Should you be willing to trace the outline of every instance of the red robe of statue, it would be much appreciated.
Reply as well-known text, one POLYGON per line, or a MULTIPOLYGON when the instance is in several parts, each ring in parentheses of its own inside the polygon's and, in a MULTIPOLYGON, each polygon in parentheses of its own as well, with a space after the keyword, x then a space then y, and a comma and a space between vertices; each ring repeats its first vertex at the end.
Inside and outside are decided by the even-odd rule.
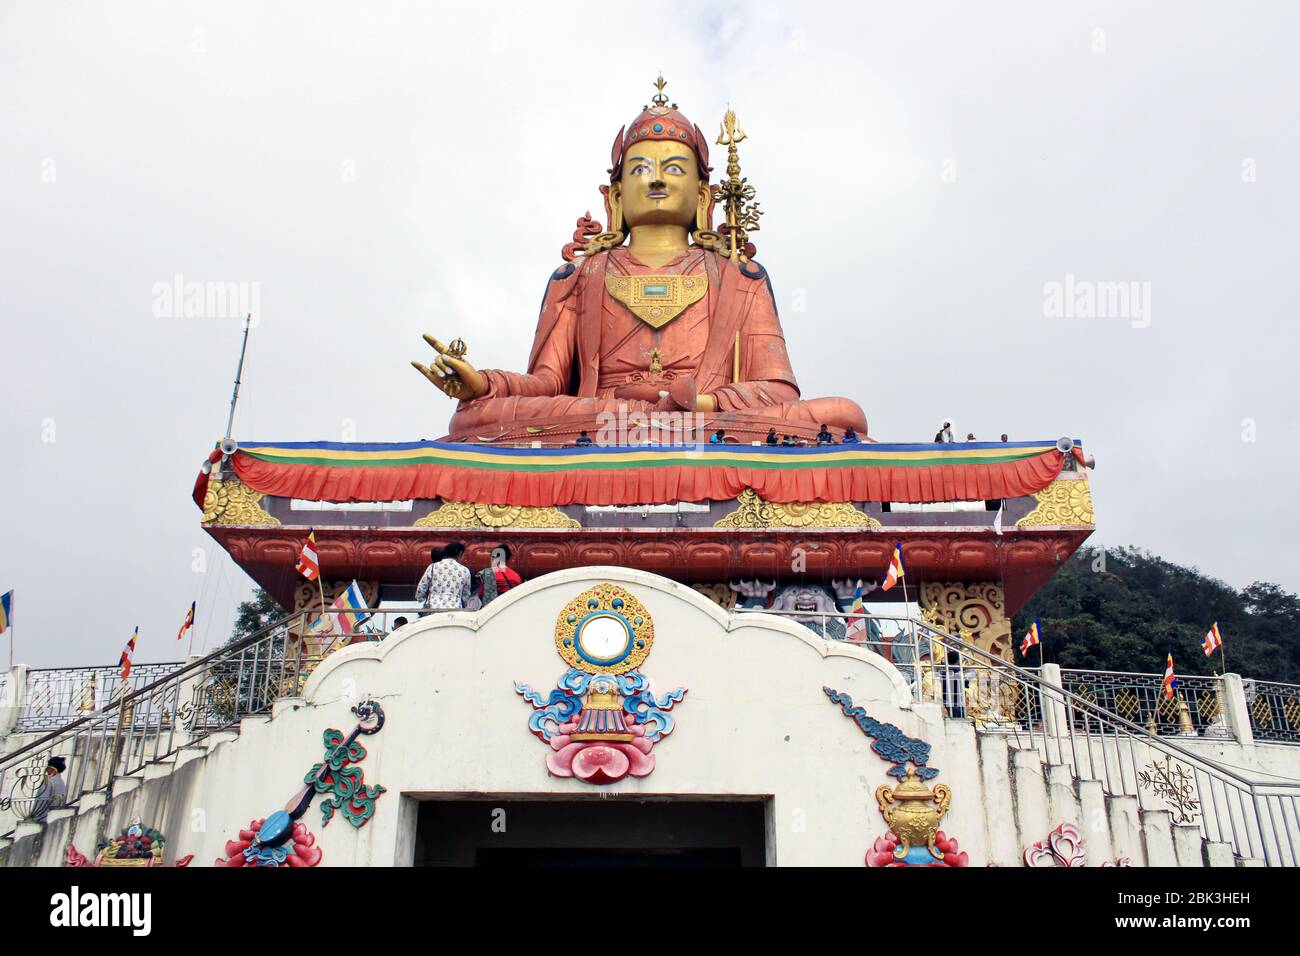
POLYGON ((483 369, 490 386, 486 395, 461 403, 450 423, 450 439, 464 441, 516 438, 569 438, 581 429, 599 429, 601 413, 669 411, 682 407, 660 393, 684 394, 680 386, 693 377, 698 393, 714 396, 718 412, 705 414, 710 427, 723 427, 740 438, 762 438, 771 426, 781 433, 814 434, 823 422, 837 429, 851 427, 864 437, 868 426, 859 405, 842 397, 801 401, 766 273, 756 262, 740 267, 716 253, 693 247, 669 264, 653 270, 639 262, 622 246, 556 270, 542 305, 527 374, 483 369), (708 290, 704 297, 657 330, 608 292, 604 278, 609 275, 707 275, 708 290), (739 338, 739 378, 734 380, 737 334, 739 338))

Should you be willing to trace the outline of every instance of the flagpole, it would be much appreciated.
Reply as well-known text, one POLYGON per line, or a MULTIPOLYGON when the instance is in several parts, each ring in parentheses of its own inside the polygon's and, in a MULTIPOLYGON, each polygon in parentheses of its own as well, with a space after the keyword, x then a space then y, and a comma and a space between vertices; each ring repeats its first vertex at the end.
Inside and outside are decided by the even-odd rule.
POLYGON ((245 321, 240 355, 234 384, 225 434, 224 438, 231 438, 236 407, 245 359, 246 349, 251 323, 251 313, 247 313, 245 321))
MULTIPOLYGON (((903 589, 905 604, 905 615, 907 616, 912 645, 912 650, 914 657, 919 660, 919 649, 917 642, 915 628, 915 624, 911 616, 906 579, 905 564, 900 576, 903 585, 903 589)), ((900 548, 900 560, 901 558, 901 546, 900 548)))
POLYGON ((326 611, 325 598, 323 588, 323 574, 319 568, 319 554, 318 556, 318 572, 317 577, 321 601, 321 624, 325 624, 326 611))
MULTIPOLYGON (((194 635, 194 631, 196 630, 196 620, 192 621, 189 629, 190 631, 190 637, 187 652, 187 659, 192 656, 192 651, 194 635)), ((196 609, 196 603, 191 606, 196 609)), ((195 620, 197 615, 195 614, 195 620)))

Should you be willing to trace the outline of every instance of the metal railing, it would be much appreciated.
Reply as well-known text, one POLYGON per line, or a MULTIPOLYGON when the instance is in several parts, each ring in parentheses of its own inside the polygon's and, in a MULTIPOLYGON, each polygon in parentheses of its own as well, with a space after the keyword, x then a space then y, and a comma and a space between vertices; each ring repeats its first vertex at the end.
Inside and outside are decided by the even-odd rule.
MULTIPOLYGON (((973 721, 978 732, 1004 734, 1015 739, 1018 747, 1035 750, 1043 764, 1067 766, 1076 780, 1097 781, 1108 796, 1135 798, 1140 809, 1169 811, 1175 823, 1196 824, 1205 840, 1229 845, 1236 857, 1264 860, 1268 866, 1300 866, 1300 780, 1253 778, 1192 751, 1066 687, 1053 684, 1034 671, 1006 661, 924 620, 869 614, 877 625, 862 644, 873 650, 888 649, 911 686, 913 699, 940 705, 947 718, 973 721)), ((829 620, 838 617, 846 630, 862 618, 854 615, 736 609, 743 614, 782 614, 823 632, 837 630, 829 620)), ((1207 736, 1219 736, 1212 722, 1206 725, 1207 736)))
POLYGON ((1179 676, 1172 698, 1165 694, 1162 674, 1153 674, 1061 669, 1062 684, 1068 690, 1125 719, 1141 724, 1150 732, 1161 735, 1230 737, 1227 720, 1222 677, 1179 676))
POLYGON ((1295 685, 1244 679, 1243 688, 1254 739, 1273 742, 1300 743, 1300 686, 1295 685))
MULTIPOLYGON (((1105 794, 1135 798, 1141 808, 1172 811, 1177 822, 1198 824, 1205 839, 1230 845, 1237 856, 1259 858, 1271 865, 1296 865, 1300 834, 1300 781, 1253 779, 1202 756, 1105 707, 1108 698, 1091 699, 1067 686, 1053 684, 1031 669, 1019 667, 925 621, 904 616, 787 612, 740 608, 738 614, 787 615, 829 638, 845 637, 889 658, 907 679, 914 699, 939 705, 950 719, 971 720, 980 732, 1012 735, 1021 747, 1035 749, 1044 764, 1068 766, 1076 779, 1100 781, 1105 794)), ((0 759, 0 811, 11 809, 21 818, 31 810, 47 759, 57 754, 67 759, 68 804, 91 792, 111 791, 114 779, 130 776, 252 716, 269 714, 276 699, 299 695, 306 679, 323 658, 346 641, 382 639, 399 615, 414 621, 421 608, 377 610, 364 630, 347 639, 319 632, 317 611, 294 614, 216 652, 139 687, 124 689, 116 698, 0 759)), ((1274 700, 1280 691, 1257 688, 1256 694, 1274 700)))
MULTIPOLYGON (((110 790, 115 779, 132 776, 217 732, 234 728, 247 717, 269 714, 276 699, 298 695, 311 672, 329 654, 347 644, 386 637, 399 616, 413 622, 425 609, 363 609, 344 611, 304 611, 287 616, 207 656, 157 676, 137 686, 119 684, 117 695, 30 743, 0 757, 0 812, 10 811, 21 822, 36 808, 48 759, 57 755, 66 759, 67 806, 89 793, 110 790), (344 617, 369 613, 370 619, 348 635, 339 623, 344 617)), ((55 686, 73 686, 77 681, 71 676, 55 686)), ((75 707, 75 695, 66 698, 75 707)))
POLYGON ((14 730, 18 733, 45 731, 62 727, 74 719, 94 712, 123 695, 125 687, 136 690, 176 671, 185 662, 169 662, 133 665, 126 682, 121 679, 119 666, 113 665, 94 667, 31 669, 27 671, 25 685, 20 698, 22 705, 14 730))

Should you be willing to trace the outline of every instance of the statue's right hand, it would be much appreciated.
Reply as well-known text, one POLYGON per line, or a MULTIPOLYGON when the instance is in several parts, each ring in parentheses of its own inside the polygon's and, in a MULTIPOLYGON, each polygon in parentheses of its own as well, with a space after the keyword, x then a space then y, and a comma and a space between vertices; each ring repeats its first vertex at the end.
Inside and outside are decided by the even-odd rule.
POLYGON ((433 384, 451 398, 467 400, 483 396, 488 390, 488 382, 485 376, 462 357, 458 356, 432 336, 426 334, 422 337, 438 354, 431 366, 426 366, 412 360, 411 365, 433 384))

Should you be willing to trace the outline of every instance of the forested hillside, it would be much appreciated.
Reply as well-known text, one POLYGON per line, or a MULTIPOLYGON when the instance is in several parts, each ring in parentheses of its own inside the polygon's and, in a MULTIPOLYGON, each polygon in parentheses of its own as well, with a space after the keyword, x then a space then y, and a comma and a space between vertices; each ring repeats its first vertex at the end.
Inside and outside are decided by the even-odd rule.
MULTIPOLYGON (((1147 672, 1163 672, 1166 652, 1173 651, 1177 673, 1207 675, 1220 669, 1219 654, 1206 658, 1199 645, 1209 626, 1217 620, 1224 638, 1228 671, 1259 679, 1300 684, 1300 598, 1275 584, 1258 582, 1239 591, 1192 568, 1178 566, 1134 547, 1106 551, 1103 562, 1097 549, 1081 549, 1014 619, 1016 645, 1034 619, 1040 619, 1045 660, 1071 668, 1147 672)), ((1029 662, 1037 663, 1037 651, 1031 651, 1029 662)))

